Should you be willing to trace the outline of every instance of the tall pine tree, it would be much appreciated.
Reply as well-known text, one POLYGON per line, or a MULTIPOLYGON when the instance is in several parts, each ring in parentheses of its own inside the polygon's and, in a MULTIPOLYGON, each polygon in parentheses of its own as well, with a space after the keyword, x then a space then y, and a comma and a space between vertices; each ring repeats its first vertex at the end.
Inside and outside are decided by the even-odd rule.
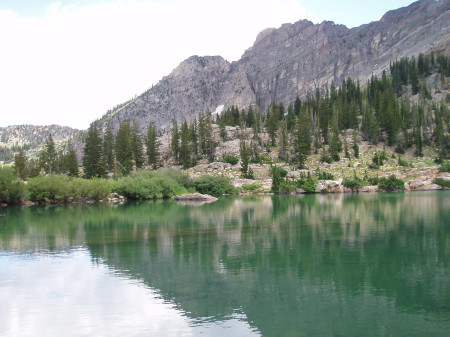
POLYGON ((92 123, 87 131, 87 135, 85 140, 83 161, 84 176, 89 179, 89 178, 100 177, 105 177, 106 173, 106 169, 104 161, 102 141, 99 130, 96 125, 92 123))

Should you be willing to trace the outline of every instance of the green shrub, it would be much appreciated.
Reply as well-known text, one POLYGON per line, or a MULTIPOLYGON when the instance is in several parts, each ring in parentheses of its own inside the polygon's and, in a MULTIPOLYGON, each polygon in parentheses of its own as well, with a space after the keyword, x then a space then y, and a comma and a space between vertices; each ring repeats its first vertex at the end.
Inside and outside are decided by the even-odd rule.
POLYGON ((99 200, 106 199, 112 191, 113 187, 113 183, 108 180, 96 178, 92 179, 74 178, 70 181, 71 190, 71 198, 74 200, 78 200, 80 201, 89 199, 94 200, 99 200))
POLYGON ((232 194, 237 192, 237 190, 232 184, 230 179, 225 177, 206 175, 204 175, 194 179, 194 187, 197 192, 204 194, 213 194, 217 195, 222 194, 232 194))
POLYGON ((316 176, 318 180, 332 180, 334 179, 334 175, 331 173, 324 171, 319 170, 321 169, 317 169, 316 172, 316 176))
POLYGON ((325 154, 322 154, 320 158, 320 162, 324 162, 329 164, 333 162, 332 158, 331 157, 328 153, 323 153, 325 154))
POLYGON ((399 156, 398 159, 398 165, 404 167, 412 167, 412 164, 407 161, 399 156))
POLYGON ((30 194, 29 197, 31 201, 48 203, 49 202, 65 202, 69 200, 73 193, 72 187, 70 185, 70 178, 65 175, 60 175, 53 174, 46 176, 38 176, 38 177, 29 179, 27 186, 30 194))
POLYGON ((295 186, 304 190, 305 192, 310 193, 314 193, 316 190, 316 188, 318 180, 317 178, 313 178, 309 173, 307 175, 303 174, 301 174, 300 178, 295 182, 295 186))
POLYGON ((94 179, 72 178, 66 175, 59 175, 53 174, 46 176, 39 176, 35 178, 30 178, 27 186, 29 191, 29 197, 31 201, 46 203, 58 203, 65 202, 84 201, 89 199, 94 200, 101 200, 107 198, 112 191, 112 182, 104 179, 94 179))
POLYGON ((161 171, 148 171, 142 170, 125 177, 119 179, 114 187, 114 191, 123 196, 129 199, 135 200, 156 199, 169 198, 179 194, 182 194, 188 192, 185 186, 189 186, 191 183, 187 176, 182 173, 177 173, 173 170, 161 171))
POLYGON ((379 184, 380 179, 377 175, 376 177, 369 177, 365 180, 370 184, 368 185, 374 186, 379 184))
POLYGON ((284 168, 276 166, 272 166, 271 169, 272 182, 271 191, 275 193, 285 192, 287 187, 289 187, 286 182, 285 178, 288 172, 284 168))
POLYGON ((441 188, 447 187, 445 188, 450 188, 450 181, 447 181, 442 178, 435 178, 432 182, 434 183, 432 184, 436 184, 440 186, 441 186, 441 188))
POLYGON ((253 183, 251 184, 243 184, 242 186, 243 190, 253 192, 258 190, 262 188, 262 184, 253 183))
POLYGON ((232 165, 236 165, 239 161, 239 159, 236 155, 225 153, 222 155, 221 162, 228 163, 232 165))
POLYGON ((345 178, 343 181, 343 186, 347 188, 349 188, 353 191, 358 191, 361 187, 365 186, 365 184, 363 180, 359 178, 355 177, 357 178, 345 178))
POLYGON ((380 190, 389 191, 401 191, 405 189, 403 180, 399 179, 394 175, 392 175, 387 178, 380 178, 379 180, 378 187, 380 190))
POLYGON ((26 193, 26 188, 24 184, 16 178, 15 172, 13 168, 4 166, 0 166, 0 203, 14 204, 18 204, 25 197, 26 193))
POLYGON ((450 172, 450 161, 447 160, 443 162, 442 165, 439 170, 441 172, 450 172))

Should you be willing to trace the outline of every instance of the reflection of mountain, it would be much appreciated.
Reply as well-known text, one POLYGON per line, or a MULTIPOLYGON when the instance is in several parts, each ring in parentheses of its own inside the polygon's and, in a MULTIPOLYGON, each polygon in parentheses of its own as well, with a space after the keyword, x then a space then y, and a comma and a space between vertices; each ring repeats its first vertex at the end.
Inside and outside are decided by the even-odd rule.
POLYGON ((450 199, 448 192, 399 194, 282 196, 247 198, 224 198, 217 202, 199 207, 182 206, 169 201, 128 204, 116 207, 101 205, 91 207, 41 208, 24 209, 21 217, 14 217, 14 209, 0 220, 0 250, 33 249, 29 244, 38 238, 40 248, 57 249, 86 244, 94 259, 99 259, 114 269, 157 289, 166 300, 171 300, 193 318, 209 317, 222 318, 238 309, 245 313, 251 325, 257 327, 263 336, 290 335, 357 335, 366 330, 381 334, 378 322, 383 319, 390 334, 410 335, 411 329, 422 329, 419 324, 426 324, 431 334, 440 335, 442 326, 417 319, 417 314, 425 312, 437 319, 448 317, 450 298, 449 238, 450 199))

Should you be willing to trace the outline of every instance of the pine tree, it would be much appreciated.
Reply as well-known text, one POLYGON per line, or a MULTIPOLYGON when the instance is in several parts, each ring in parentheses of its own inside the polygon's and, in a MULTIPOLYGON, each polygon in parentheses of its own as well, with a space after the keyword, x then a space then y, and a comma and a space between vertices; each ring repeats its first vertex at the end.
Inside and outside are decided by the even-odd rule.
POLYGON ((205 114, 200 113, 199 118, 199 127, 198 125, 200 147, 202 155, 207 158, 210 163, 214 160, 214 141, 212 131, 212 121, 211 114, 208 110, 205 114))
POLYGON ((86 178, 101 177, 106 177, 106 170, 103 153, 102 140, 100 133, 96 125, 92 123, 89 128, 87 132, 87 136, 85 140, 83 161, 84 175, 86 178))
POLYGON ((174 119, 173 118, 172 125, 172 130, 171 145, 170 147, 172 156, 173 156, 175 163, 178 163, 179 161, 179 133, 177 121, 174 119))
POLYGON ((267 119, 266 128, 270 138, 270 142, 271 146, 275 146, 276 144, 276 138, 279 125, 280 116, 279 109, 278 105, 277 105, 273 103, 269 106, 269 110, 267 115, 267 119))
POLYGON ((67 152, 64 156, 64 161, 65 171, 67 171, 68 175, 73 177, 77 177, 79 173, 79 167, 76 152, 71 141, 70 140, 67 146, 67 152))
POLYGON ((103 145, 106 168, 110 172, 114 170, 115 155, 114 152, 114 136, 111 128, 108 124, 104 137, 103 138, 103 145))
POLYGON ((28 176, 27 157, 24 149, 21 147, 18 152, 14 157, 14 166, 17 176, 21 179, 25 181, 28 176))
POLYGON ((197 123, 195 119, 191 122, 190 129, 190 136, 192 148, 192 164, 194 167, 197 163, 198 158, 199 154, 198 135, 197 128, 197 123))
POLYGON ((308 111, 306 107, 301 109, 296 125, 294 139, 295 139, 294 146, 294 160, 299 168, 304 168, 307 156, 310 154, 311 148, 311 122, 310 117, 308 111))
POLYGON ((185 169, 189 168, 191 163, 191 154, 190 139, 189 128, 187 123, 185 119, 181 125, 180 140, 179 159, 184 169, 185 169))
POLYGON ((157 139, 157 135, 156 128, 151 122, 148 126, 147 133, 146 144, 147 152, 148 164, 154 169, 156 169, 159 165, 159 159, 160 155, 159 150, 159 145, 160 145, 157 139))
POLYGON ((247 143, 247 141, 242 138, 241 137, 240 144, 240 149, 241 169, 242 177, 245 179, 252 179, 254 178, 252 169, 249 166, 251 149, 249 147, 247 143))
POLYGON ((118 168, 121 173, 125 175, 129 174, 133 168, 133 149, 131 131, 130 127, 129 122, 125 121, 120 124, 119 129, 116 136, 115 143, 115 147, 116 159, 119 167, 118 168))
POLYGON ((143 142, 142 136, 138 125, 137 122, 134 122, 132 127, 130 131, 131 135, 131 141, 133 152, 133 156, 136 168, 140 169, 144 166, 145 160, 143 142))
POLYGON ((285 120, 281 122, 281 125, 279 133, 279 150, 278 157, 282 160, 287 161, 288 159, 288 134, 287 121, 285 120))
POLYGON ((41 166, 46 172, 50 174, 53 173, 58 173, 58 158, 54 141, 51 134, 50 134, 45 144, 44 148, 41 152, 39 157, 41 166))

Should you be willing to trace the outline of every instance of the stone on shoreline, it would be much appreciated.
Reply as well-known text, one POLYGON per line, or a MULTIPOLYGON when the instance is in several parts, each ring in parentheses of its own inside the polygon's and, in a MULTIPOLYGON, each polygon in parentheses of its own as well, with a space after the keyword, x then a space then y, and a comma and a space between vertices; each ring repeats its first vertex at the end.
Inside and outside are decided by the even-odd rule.
POLYGON ((218 199, 214 197, 207 194, 193 193, 189 193, 191 194, 186 194, 178 195, 174 197, 174 200, 181 201, 214 201, 218 200, 218 199))

